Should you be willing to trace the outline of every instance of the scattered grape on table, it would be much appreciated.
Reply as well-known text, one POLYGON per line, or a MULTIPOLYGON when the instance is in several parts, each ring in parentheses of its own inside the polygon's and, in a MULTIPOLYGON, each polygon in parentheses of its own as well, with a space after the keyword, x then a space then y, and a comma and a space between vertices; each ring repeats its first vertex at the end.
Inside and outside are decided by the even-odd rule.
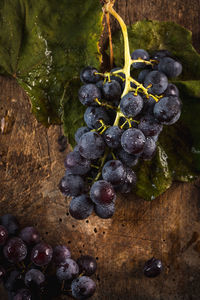
POLYGON ((96 284, 90 276, 94 274, 97 268, 96 260, 92 256, 86 255, 80 256, 76 261, 72 259, 70 250, 64 245, 58 245, 54 247, 41 240, 40 235, 35 227, 29 226, 20 230, 18 221, 12 214, 7 214, 0 217, 0 279, 8 293, 8 299, 15 300, 39 300, 37 299, 47 300, 56 299, 58 296, 65 295, 71 296, 75 299, 87 299, 93 295, 96 289, 96 284))

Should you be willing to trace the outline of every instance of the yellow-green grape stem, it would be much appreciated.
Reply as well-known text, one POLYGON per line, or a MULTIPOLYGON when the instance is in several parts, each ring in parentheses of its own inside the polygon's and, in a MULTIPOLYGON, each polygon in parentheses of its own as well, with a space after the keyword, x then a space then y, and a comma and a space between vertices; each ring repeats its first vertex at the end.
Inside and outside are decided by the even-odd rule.
POLYGON ((109 104, 104 102, 100 102, 98 98, 97 97, 94 101, 100 106, 103 106, 113 110, 116 110, 117 108, 112 106, 112 105, 109 104))
POLYGON ((136 59, 138 60, 131 60, 131 64, 136 63, 145 63, 147 65, 152 65, 154 64, 150 61, 145 60, 140 58, 136 59))
POLYGON ((105 152, 102 158, 101 159, 101 163, 99 167, 99 171, 97 175, 94 179, 91 185, 99 179, 101 175, 103 166, 104 166, 106 159, 109 153, 110 153, 109 148, 106 148, 105 152))

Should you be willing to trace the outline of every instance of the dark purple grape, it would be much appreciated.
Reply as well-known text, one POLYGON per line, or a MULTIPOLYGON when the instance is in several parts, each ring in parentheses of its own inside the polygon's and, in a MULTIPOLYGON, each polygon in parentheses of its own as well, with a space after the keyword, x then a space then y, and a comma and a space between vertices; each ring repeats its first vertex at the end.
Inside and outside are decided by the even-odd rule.
POLYGON ((116 195, 112 185, 108 182, 104 180, 98 180, 100 181, 96 181, 91 187, 90 192, 90 196, 93 202, 98 205, 107 206, 114 202, 116 198, 116 195))
POLYGON ((77 151, 71 151, 73 152, 68 153, 65 159, 64 164, 66 169, 70 169, 71 173, 75 175, 84 175, 88 173, 91 167, 91 161, 81 156, 79 152, 77 151))
POLYGON ((82 70, 80 74, 80 78, 83 83, 94 83, 98 82, 101 78, 99 74, 95 74, 99 72, 98 71, 96 68, 89 66, 86 67, 82 70))
POLYGON ((138 129, 139 129, 143 132, 145 136, 154 136, 158 134, 162 131, 163 127, 163 125, 158 123, 155 119, 151 114, 147 114, 140 119, 140 124, 139 122, 138 129))
POLYGON ((73 260, 69 258, 67 258, 64 265, 58 267, 56 273, 57 278, 60 280, 71 280, 78 276, 79 272, 79 267, 77 263, 73 260))
POLYGON ((22 274, 17 270, 13 270, 13 272, 12 270, 6 279, 4 285, 6 290, 11 291, 16 291, 24 287, 24 279, 22 274))
POLYGON ((83 255, 79 258, 78 258, 77 262, 79 266, 79 270, 80 274, 84 273, 84 275, 89 276, 90 276, 96 272, 97 266, 96 259, 94 257, 87 255, 83 255))
POLYGON ((29 226, 31 227, 26 227, 21 230, 19 234, 19 237, 28 245, 32 245, 36 244, 40 242, 40 237, 38 232, 36 228, 29 226))
POLYGON ((53 255, 53 250, 51 246, 44 242, 42 242, 34 246, 31 253, 31 260, 35 265, 40 266, 44 266, 48 264, 51 260, 53 255))
POLYGON ((153 257, 154 258, 152 258, 145 263, 143 270, 145 276, 153 278, 154 277, 158 276, 161 272, 163 268, 162 266, 162 262, 159 260, 153 257))
POLYGON ((81 136, 85 133, 89 132, 91 130, 87 127, 86 126, 78 128, 75 134, 75 140, 78 145, 78 143, 79 141, 81 136))
POLYGON ((25 284, 26 286, 31 288, 36 286, 40 287, 39 286, 43 285, 45 281, 45 277, 43 273, 40 270, 36 269, 30 269, 25 275, 25 284))
POLYGON ((106 206, 96 205, 95 206, 95 212, 97 216, 103 219, 107 219, 111 218, 114 214, 115 210, 115 203, 110 203, 110 204, 106 206))
POLYGON ((101 80, 97 82, 96 85, 100 90, 102 93, 102 90, 104 82, 105 81, 101 80))
POLYGON ((84 194, 80 195, 80 196, 72 198, 71 203, 70 201, 69 211, 71 216, 76 219, 81 220, 88 218, 92 213, 94 208, 94 205, 88 195, 84 194))
POLYGON ((2 282, 6 274, 6 271, 3 266, 0 266, 0 282, 2 282))
POLYGON ((175 96, 179 97, 179 91, 175 84, 169 83, 167 88, 164 93, 164 96, 175 96))
POLYGON ((19 289, 13 297, 12 300, 33 300, 33 298, 31 294, 30 290, 26 289, 20 289, 20 291, 19 289))
POLYGON ((151 160, 154 155, 156 151, 156 144, 155 140, 151 137, 147 137, 146 140, 144 148, 142 154, 141 153, 141 158, 145 160, 151 160))
POLYGON ((86 133, 81 137, 79 142, 78 144, 78 148, 81 155, 87 159, 95 160, 95 159, 99 158, 103 155, 105 148, 105 143, 101 135, 96 132, 90 132, 86 133))
POLYGON ((106 162, 102 170, 102 176, 104 180, 109 182, 114 185, 118 185, 124 182, 126 174, 125 169, 121 161, 117 160, 111 160, 107 162, 106 162))
POLYGON ((126 165, 126 166, 133 167, 138 163, 138 159, 139 157, 138 155, 130 154, 127 152, 122 148, 121 149, 120 148, 116 154, 120 161, 121 159, 122 163, 126 165))
POLYGON ((59 188, 63 195, 68 196, 77 196, 81 194, 85 191, 85 184, 83 178, 78 175, 67 175, 62 178, 59 184, 59 188))
POLYGON ((159 71, 164 73, 168 78, 172 78, 176 77, 180 75, 182 71, 182 67, 181 63, 177 61, 172 58, 168 57, 163 57, 165 58, 160 59, 160 61, 158 65, 158 69, 159 71))
POLYGON ((138 154, 142 152, 145 144, 146 139, 144 135, 141 130, 133 128, 130 128, 123 133, 121 139, 121 144, 124 150, 129 153, 132 154, 138 154))
POLYGON ((109 116, 106 111, 103 107, 95 107, 89 106, 86 110, 84 114, 84 120, 87 125, 90 129, 96 128, 97 130, 99 127, 99 120, 102 120, 106 125, 110 124, 110 120, 109 116))
POLYGON ((8 233, 9 234, 13 235, 16 234, 19 229, 19 224, 15 216, 14 216, 10 214, 5 214, 7 215, 4 215, 0 217, 0 221, 1 225, 2 225, 7 229, 8 233))
POLYGON ((149 87, 148 92, 157 95, 161 95, 166 89, 168 85, 168 80, 165 74, 158 71, 152 71, 145 77, 144 86, 147 87, 151 85, 151 87, 149 87))
POLYGON ((104 135, 104 139, 107 145, 111 148, 118 148, 120 147, 120 143, 122 132, 123 134, 123 130, 121 129, 117 126, 113 126, 109 127, 105 132, 104 135))
POLYGON ((109 81, 108 81, 104 84, 102 89, 104 98, 108 101, 115 101, 116 99, 120 99, 121 95, 121 87, 119 82, 115 80, 111 80, 109 81))
POLYGON ((65 263, 66 259, 71 258, 71 253, 69 249, 64 245, 57 245, 59 246, 55 246, 53 250, 53 259, 54 263, 58 266, 63 265, 65 263))
POLYGON ((84 84, 79 90, 79 100, 83 105, 90 106, 98 106, 96 99, 100 101, 101 99, 101 92, 99 88, 94 84, 84 84))
POLYGON ((27 255, 27 248, 25 244, 21 239, 17 237, 13 237, 8 240, 3 248, 3 251, 4 255, 9 262, 13 263, 17 263, 25 259, 27 255))
POLYGON ((4 226, 0 225, 0 246, 4 245, 8 237, 8 232, 6 228, 4 226))
MULTIPOLYGON (((136 60, 140 58, 141 59, 149 61, 150 58, 148 52, 143 49, 137 49, 131 54, 131 58, 134 60, 136 60)), ((147 65, 146 64, 141 62, 137 62, 132 64, 135 69, 138 69, 143 68, 147 65)))
POLYGON ((121 184, 118 188, 119 192, 123 193, 127 193, 131 192, 131 191, 133 187, 136 183, 137 180, 135 172, 131 169, 130 168, 126 168, 126 177, 124 181, 125 182, 121 184))
POLYGON ((96 284, 95 283, 91 278, 86 276, 83 276, 74 280, 73 281, 71 286, 72 290, 72 296, 76 299, 82 300, 87 299, 92 296, 95 292, 96 288, 96 284))
POLYGON ((146 77, 148 73, 152 71, 151 69, 145 69, 141 71, 138 76, 138 82, 143 83, 144 83, 145 79, 145 77, 146 77))
POLYGON ((154 109, 154 115, 155 117, 158 121, 159 122, 165 125, 171 125, 175 123, 178 119, 180 117, 181 109, 181 102, 178 97, 170 96, 166 96, 168 97, 161 98, 160 101, 155 104, 154 109))
POLYGON ((159 61, 161 61, 159 60, 167 56, 170 57, 171 55, 171 53, 167 50, 160 50, 156 51, 152 56, 152 59, 159 61))
POLYGON ((136 95, 132 92, 130 92, 123 97, 122 98, 120 102, 120 108, 123 114, 128 117, 134 117, 140 113, 143 107, 143 101, 142 97, 138 94, 139 95, 136 95))

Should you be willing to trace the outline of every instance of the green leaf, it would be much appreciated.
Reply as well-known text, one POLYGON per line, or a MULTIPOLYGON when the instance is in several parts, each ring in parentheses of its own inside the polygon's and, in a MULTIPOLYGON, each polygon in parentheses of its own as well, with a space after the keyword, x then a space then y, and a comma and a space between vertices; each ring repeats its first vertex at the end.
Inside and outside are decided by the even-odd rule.
MULTIPOLYGON (((32 109, 38 120, 47 125, 51 123, 59 123, 62 115, 60 102, 66 85, 70 89, 68 82, 79 74, 81 68, 87 65, 99 65, 98 41, 102 27, 101 23, 102 13, 101 7, 99 1, 88 0, 84 1, 76 0, 42 0, 38 1, 30 0, 2 0, 0 6, 0 72, 6 74, 14 76, 30 97, 32 104, 32 109)), ((72 108, 69 106, 69 116, 72 108)))
MULTIPOLYGON (((151 53, 160 49, 167 49, 180 60, 183 66, 183 72, 175 83, 178 87, 180 91, 180 97, 183 103, 181 119, 175 125, 169 126, 164 126, 164 129, 159 138, 159 143, 157 153, 152 161, 142 162, 135 168, 138 178, 136 189, 136 193, 140 196, 148 200, 152 200, 169 188, 174 180, 185 181, 189 181, 197 177, 200 171, 200 84, 200 56, 195 50, 192 45, 192 36, 191 32, 184 28, 173 22, 145 21, 140 21, 128 28, 129 39, 131 52, 141 47, 151 53)), ((115 63, 118 67, 123 65, 123 40, 120 32, 113 38, 115 63)))

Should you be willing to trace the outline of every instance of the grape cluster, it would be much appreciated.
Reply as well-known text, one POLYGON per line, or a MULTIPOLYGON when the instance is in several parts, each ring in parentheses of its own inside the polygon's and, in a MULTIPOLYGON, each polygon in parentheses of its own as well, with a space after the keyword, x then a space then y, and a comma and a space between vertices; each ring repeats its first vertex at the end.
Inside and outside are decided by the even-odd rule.
POLYGON ((87 255, 83 255, 76 261, 72 259, 70 250, 64 245, 59 245, 54 247, 41 240, 39 233, 34 227, 26 227, 20 230, 17 219, 11 214, 0 216, 0 282, 3 282, 5 288, 8 292, 8 298, 14 300, 23 300, 54 299, 58 296, 63 294, 72 296, 76 299, 87 299, 93 295, 96 288, 96 283, 89 277, 96 272, 97 264, 94 257, 87 255))
POLYGON ((166 50, 159 50, 151 56, 144 49, 137 49, 131 55, 130 62, 133 70, 141 69, 136 80, 126 73, 125 68, 115 68, 108 72, 103 74, 93 67, 88 66, 81 71, 80 78, 83 83, 79 91, 79 101, 87 107, 84 116, 85 126, 78 129, 75 134, 76 145, 73 151, 67 155, 65 162, 66 172, 59 185, 61 192, 66 196, 73 196, 69 209, 71 216, 80 220, 87 218, 94 211, 101 218, 110 218, 114 214, 115 206, 116 192, 129 193, 136 182, 136 175, 132 168, 138 163, 139 159, 146 160, 151 160, 155 153, 158 139, 164 125, 172 125, 179 119, 181 112, 181 103, 178 88, 167 80, 176 77, 182 72, 182 64, 166 50))

